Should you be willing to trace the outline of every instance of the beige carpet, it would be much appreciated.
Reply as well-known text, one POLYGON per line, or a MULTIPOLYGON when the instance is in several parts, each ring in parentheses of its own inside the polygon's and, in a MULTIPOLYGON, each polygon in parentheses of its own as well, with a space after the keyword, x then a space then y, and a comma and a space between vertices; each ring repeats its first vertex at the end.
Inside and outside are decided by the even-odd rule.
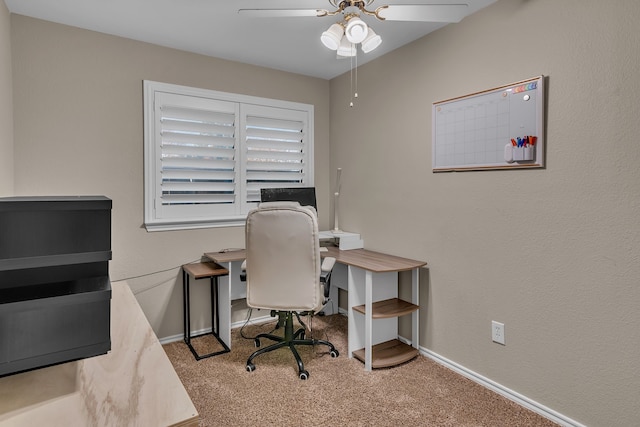
MULTIPOLYGON (((423 356, 397 367, 365 372, 361 362, 347 357, 347 319, 342 314, 313 319, 313 337, 330 340, 341 354, 338 358, 331 358, 324 345, 314 348, 302 347, 299 352, 311 377, 305 381, 298 378, 295 360, 287 348, 259 356, 254 361, 256 369, 253 373, 245 370, 246 359, 255 349, 253 340, 242 338, 240 329, 232 331, 232 352, 196 362, 184 342, 174 342, 163 346, 200 415, 202 426, 555 426, 556 424, 498 395, 423 356)), ((252 337, 261 332, 270 332, 276 322, 248 326, 241 332, 246 336, 252 337)), ((215 350, 215 341, 209 337, 196 338, 194 345, 201 353, 215 350)), ((262 340, 262 346, 270 345, 270 340, 262 340)))

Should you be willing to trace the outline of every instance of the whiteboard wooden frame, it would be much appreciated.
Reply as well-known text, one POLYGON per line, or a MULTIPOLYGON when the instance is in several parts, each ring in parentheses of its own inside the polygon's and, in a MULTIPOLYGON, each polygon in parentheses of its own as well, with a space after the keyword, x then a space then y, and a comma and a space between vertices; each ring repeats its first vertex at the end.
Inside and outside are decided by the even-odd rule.
POLYGON ((545 159, 544 120, 544 75, 474 93, 432 103, 432 162, 433 172, 468 171, 502 169, 543 168, 545 159), (511 140, 527 135, 536 136, 533 160, 506 162, 505 145, 511 144, 511 140), (496 112, 495 117, 490 114, 496 112))

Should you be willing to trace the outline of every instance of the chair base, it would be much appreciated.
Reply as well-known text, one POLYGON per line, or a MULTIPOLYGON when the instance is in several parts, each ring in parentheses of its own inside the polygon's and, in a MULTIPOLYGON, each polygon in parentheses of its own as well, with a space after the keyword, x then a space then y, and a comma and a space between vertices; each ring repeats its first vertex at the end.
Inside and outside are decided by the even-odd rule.
POLYGON ((284 324, 285 330, 284 337, 277 336, 270 334, 260 334, 255 337, 256 348, 260 346, 260 338, 266 338, 276 342, 276 343, 256 351, 250 355, 247 361, 246 366, 247 371, 251 372, 256 369, 253 363, 253 359, 259 355, 285 347, 289 347, 295 358, 298 365, 298 370, 299 378, 305 380, 309 378, 309 373, 304 369, 304 365, 295 346, 300 345, 316 345, 320 344, 328 346, 331 357, 338 357, 339 353, 335 348, 332 343, 324 340, 312 339, 304 339, 305 328, 301 328, 294 332, 293 329, 293 320, 294 312, 277 312, 280 317, 278 326, 282 325, 284 315, 284 324))

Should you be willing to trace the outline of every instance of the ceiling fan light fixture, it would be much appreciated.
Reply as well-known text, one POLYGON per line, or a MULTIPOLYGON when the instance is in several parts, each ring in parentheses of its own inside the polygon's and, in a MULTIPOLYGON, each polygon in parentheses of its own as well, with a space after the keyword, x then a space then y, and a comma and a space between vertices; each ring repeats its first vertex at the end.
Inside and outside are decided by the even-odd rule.
POLYGON ((368 25, 358 17, 354 16, 349 19, 345 30, 345 34, 348 40, 352 43, 360 43, 364 40, 367 35, 368 25))
POLYGON ((339 23, 334 23, 326 31, 322 33, 321 38, 322 43, 328 48, 332 50, 336 50, 339 48, 341 40, 343 37, 344 31, 344 27, 339 23))
POLYGON ((367 35, 361 44, 361 48, 364 53, 369 53, 375 49, 381 44, 382 40, 380 36, 375 33, 373 29, 369 26, 367 35))
POLYGON ((341 41, 340 45, 337 50, 337 56, 340 57, 351 57, 356 56, 356 46, 347 39, 347 37, 343 37, 341 41))

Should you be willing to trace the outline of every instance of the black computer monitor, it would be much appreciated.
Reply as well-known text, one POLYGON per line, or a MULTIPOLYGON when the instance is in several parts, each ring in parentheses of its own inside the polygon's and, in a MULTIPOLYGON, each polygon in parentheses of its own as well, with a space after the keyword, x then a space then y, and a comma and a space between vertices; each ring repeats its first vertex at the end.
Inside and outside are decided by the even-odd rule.
POLYGON ((302 206, 312 206, 317 210, 315 187, 293 187, 289 188, 261 188, 261 202, 286 201, 296 201, 302 206))

